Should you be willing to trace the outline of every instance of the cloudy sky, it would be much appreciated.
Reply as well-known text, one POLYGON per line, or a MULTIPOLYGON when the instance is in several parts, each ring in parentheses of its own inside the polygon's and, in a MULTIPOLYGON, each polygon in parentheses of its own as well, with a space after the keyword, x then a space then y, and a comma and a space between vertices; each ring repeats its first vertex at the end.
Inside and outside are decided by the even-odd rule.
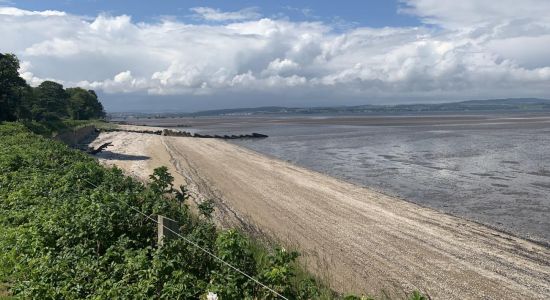
POLYGON ((34 1, 0 0, 0 52, 11 52, 18 55, 22 63, 21 74, 33 86, 47 79, 60 82, 67 86, 80 86, 97 90, 108 111, 191 111, 218 108, 276 105, 301 106, 413 103, 508 97, 550 97, 550 0, 419 0, 293 1, 188 1, 166 0, 162 1, 54 0, 34 1))

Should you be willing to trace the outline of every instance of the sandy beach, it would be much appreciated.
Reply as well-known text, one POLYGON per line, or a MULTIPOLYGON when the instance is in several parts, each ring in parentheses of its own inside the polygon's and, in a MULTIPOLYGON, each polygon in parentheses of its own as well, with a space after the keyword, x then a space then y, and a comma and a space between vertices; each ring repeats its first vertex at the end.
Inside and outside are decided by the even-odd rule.
POLYGON ((127 132, 101 133, 91 146, 96 146, 108 141, 113 143, 112 147, 97 156, 103 164, 119 166, 130 175, 145 180, 155 167, 166 165, 175 178, 176 184, 186 184, 196 196, 195 202, 213 198, 216 203, 216 217, 221 227, 240 227, 259 237, 266 237, 302 252, 302 261, 310 271, 327 280, 334 290, 379 295, 385 292, 393 296, 400 297, 413 290, 425 291, 434 299, 550 299, 550 249, 479 224, 451 216, 290 164, 220 140, 162 136, 127 132))

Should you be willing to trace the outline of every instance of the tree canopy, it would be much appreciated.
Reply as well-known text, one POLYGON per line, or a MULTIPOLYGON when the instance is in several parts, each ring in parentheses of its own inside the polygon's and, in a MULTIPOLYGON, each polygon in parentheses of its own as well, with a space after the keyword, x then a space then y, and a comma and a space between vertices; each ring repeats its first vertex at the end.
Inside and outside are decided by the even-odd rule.
POLYGON ((8 120, 12 121, 17 119, 18 108, 21 104, 21 89, 26 86, 25 80, 19 76, 18 69, 19 71, 19 61, 15 55, 11 54, 4 54, 0 53, 0 120, 8 120))
POLYGON ((67 106, 69 116, 73 119, 77 120, 81 120, 102 117, 104 113, 102 104, 98 100, 97 94, 92 90, 86 90, 79 87, 74 88, 67 88, 66 91, 69 98, 68 108, 67 106))
POLYGON ((18 72, 20 67, 18 58, 13 54, 4 54, 0 53, 0 121, 31 120, 43 121, 61 119, 66 119, 83 120, 104 118, 105 114, 103 107, 98 98, 94 90, 88 90, 78 87, 65 89, 61 84, 51 81, 44 81, 37 87, 30 87, 18 72))

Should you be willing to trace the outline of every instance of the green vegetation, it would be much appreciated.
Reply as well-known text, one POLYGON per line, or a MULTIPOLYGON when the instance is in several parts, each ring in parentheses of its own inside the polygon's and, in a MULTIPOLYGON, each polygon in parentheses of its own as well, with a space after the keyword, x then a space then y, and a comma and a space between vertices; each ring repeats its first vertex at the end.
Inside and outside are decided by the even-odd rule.
POLYGON ((98 119, 104 118, 105 114, 102 104, 98 100, 97 94, 92 90, 87 90, 80 88, 70 88, 64 89, 61 84, 51 81, 44 81, 39 86, 34 88, 28 85, 18 72, 19 68, 19 61, 15 55, 11 54, 4 54, 0 53, 0 121, 14 121, 18 120, 35 121, 57 121, 65 119, 79 120, 98 119))
POLYGON ((18 72, 19 68, 19 61, 14 54, 0 54, 0 121, 19 121, 34 132, 47 137, 68 130, 91 124, 101 127, 109 126, 101 120, 106 116, 103 107, 99 101, 96 93, 92 90, 86 90, 78 87, 64 89, 61 84, 51 81, 44 81, 39 86, 34 88, 28 85, 18 72))
MULTIPOLYGON (((205 299, 208 293, 216 293, 220 299, 277 299, 276 294, 254 282, 258 280, 289 299, 335 299, 336 295, 302 270, 296 262, 299 253, 280 248, 267 250, 235 230, 218 231, 211 218, 214 208, 213 203, 207 201, 198 206, 199 216, 192 214, 187 204, 188 196, 185 187, 173 188, 173 178, 164 166, 155 170, 147 185, 125 176, 120 169, 102 167, 90 156, 42 136, 50 136, 54 133, 92 123, 99 127, 110 126, 100 120, 105 115, 95 92, 77 88, 64 89, 59 83, 46 81, 35 88, 30 87, 18 74, 19 62, 14 55, 0 53, 0 299, 205 299), (156 225, 147 218, 160 214, 178 221, 183 239, 168 240, 159 248, 156 238, 156 225), (253 277, 254 281, 195 246, 197 245, 253 277)), ((367 299, 348 295, 345 299, 367 299)), ((410 299, 423 299, 419 293, 410 299)))
MULTIPOLYGON (((290 299, 337 299, 335 294, 301 270, 296 262, 299 253, 280 248, 268 251, 235 230, 218 231, 211 219, 212 205, 208 202, 200 207, 201 216, 192 215, 187 204, 188 196, 185 187, 173 188, 173 178, 164 167, 156 169, 150 178, 152 183, 146 185, 123 175, 120 169, 103 167, 88 155, 32 133, 20 123, 6 123, 0 126, 0 250, 0 298, 10 299, 9 293, 22 298, 45 299, 204 299, 208 292, 216 293, 220 299, 277 299, 274 294, 182 239, 169 240, 159 249, 156 239, 156 226, 134 208, 149 216, 160 214, 178 221, 182 235, 290 299)), ((370 299, 347 295, 346 299, 370 299)))
POLYGON ((159 249, 156 244, 156 226, 130 207, 136 207, 147 215, 161 214, 178 221, 183 236, 265 283, 278 292, 292 299, 314 298, 321 292, 317 283, 309 278, 297 281, 296 253, 278 249, 272 252, 260 263, 256 260, 254 246, 247 238, 235 230, 217 231, 208 215, 212 212, 208 206, 203 207, 204 215, 197 217, 191 214, 186 203, 187 195, 184 188, 175 189, 172 185, 172 178, 163 167, 156 170, 147 186, 123 175, 121 169, 105 169, 89 156, 59 143, 37 136, 20 124, 11 123, 0 126, 0 246, 0 282, 8 283, 13 294, 20 297, 44 299, 113 298, 197 299, 205 296, 207 292, 216 292, 221 299, 273 299, 275 295, 181 239, 169 241, 159 249))
POLYGON ((44 121, 40 122, 36 121, 18 121, 33 132, 40 135, 47 137, 51 137, 57 134, 76 129, 86 126, 92 125, 100 129, 111 129, 116 127, 116 124, 109 123, 103 120, 79 120, 63 119, 65 120, 44 121))

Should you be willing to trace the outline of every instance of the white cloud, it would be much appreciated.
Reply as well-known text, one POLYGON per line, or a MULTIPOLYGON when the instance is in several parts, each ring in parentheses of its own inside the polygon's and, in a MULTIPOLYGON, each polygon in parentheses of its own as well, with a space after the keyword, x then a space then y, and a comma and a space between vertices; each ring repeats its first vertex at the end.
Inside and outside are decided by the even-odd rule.
POLYGON ((127 83, 132 81, 133 79, 131 72, 132 71, 124 71, 114 76, 114 82, 119 83, 127 83))
POLYGON ((33 45, 27 48, 24 53, 31 56, 54 56, 65 57, 70 55, 74 55, 79 53, 79 47, 74 40, 67 40, 56 38, 51 39, 53 40, 48 40, 33 45))
POLYGON ((119 73, 115 75, 112 79, 108 79, 101 81, 95 81, 91 82, 84 80, 75 84, 84 88, 95 89, 100 89, 108 93, 129 93, 147 89, 149 86, 148 82, 142 78, 143 79, 137 79, 133 77, 131 71, 127 70, 119 73))
POLYGON ((505 22, 512 20, 522 20, 529 19, 534 21, 547 22, 550 18, 550 1, 544 0, 500 0, 496 1, 490 0, 468 0, 452 1, 430 0, 400 0, 404 5, 402 11, 420 16, 427 23, 443 25, 445 26, 458 27, 505 22))
POLYGON ((218 9, 207 7, 196 7, 189 9, 195 13, 195 17, 209 21, 223 22, 224 21, 240 21, 244 20, 257 19, 261 17, 261 13, 258 13, 257 8, 246 8, 238 11, 230 12, 224 12, 218 9))
MULTIPOLYGON (((47 17, 54 16, 66 16, 66 13, 64 12, 52 10, 38 11, 32 11, 24 10, 13 7, 0 7, 0 15, 21 16, 43 16, 47 17)), ((4 2, 0 2, 1 3, 11 3, 8 1, 4 2)))
POLYGON ((256 100, 258 105, 272 104, 284 97, 333 99, 335 105, 339 99, 384 99, 388 102, 424 99, 440 100, 486 97, 504 97, 525 96, 550 97, 550 58, 545 47, 550 41, 550 26, 542 12, 520 8, 512 15, 512 8, 495 8, 493 2, 466 0, 445 6, 434 0, 408 0, 408 11, 439 25, 398 28, 353 28, 342 31, 322 22, 297 22, 268 18, 258 19, 241 12, 202 11, 203 18, 224 23, 190 24, 173 20, 164 20, 154 23, 136 23, 128 16, 100 15, 93 19, 57 12, 33 12, 12 8, 0 8, 0 52, 15 52, 22 59, 22 76, 35 86, 44 78, 56 79, 68 86, 79 85, 112 94, 137 93, 143 95, 186 95, 182 99, 208 95, 224 100, 229 93, 256 100))
POLYGON ((273 74, 277 75, 281 74, 290 73, 299 69, 299 65, 295 62, 287 58, 283 59, 278 58, 272 61, 271 61, 267 67, 263 72, 265 74, 273 74))
POLYGON ((21 61, 20 64, 20 70, 19 70, 21 77, 27 81, 30 85, 35 86, 39 85, 44 79, 39 78, 35 77, 33 73, 29 71, 32 67, 32 64, 28 61, 21 61))
POLYGON ((550 57, 548 49, 550 42, 550 34, 544 34, 546 35, 532 36, 524 36, 505 38, 492 40, 487 43, 487 49, 504 57, 512 59, 518 63, 527 67, 535 68, 538 66, 550 66, 550 57))

